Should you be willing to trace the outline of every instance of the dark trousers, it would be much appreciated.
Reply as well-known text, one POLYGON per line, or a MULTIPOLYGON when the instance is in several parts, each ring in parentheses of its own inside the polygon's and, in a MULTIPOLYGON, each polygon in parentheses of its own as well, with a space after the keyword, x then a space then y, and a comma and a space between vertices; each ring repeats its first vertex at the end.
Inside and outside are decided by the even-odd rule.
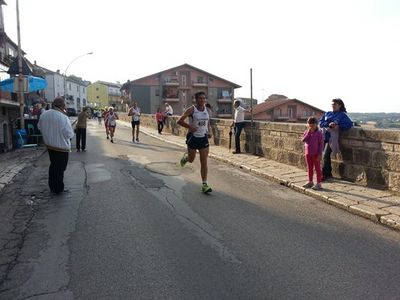
POLYGON ((86 148, 86 128, 75 128, 77 129, 76 134, 76 148, 79 149, 85 150, 86 148))
POLYGON ((50 160, 49 175, 48 182, 50 189, 54 193, 59 193, 63 192, 64 188, 64 184, 63 180, 64 176, 64 172, 66 169, 68 162, 69 152, 61 152, 48 149, 50 160))
POLYGON ((332 150, 329 145, 329 142, 324 142, 323 164, 322 173, 325 178, 330 177, 332 177, 331 155, 332 151, 332 150))
POLYGON ((157 121, 158 131, 158 132, 160 135, 162 131, 164 126, 164 122, 162 121, 157 121))
POLYGON ((245 124, 244 122, 239 122, 241 123, 235 123, 234 129, 235 137, 235 151, 237 152, 241 152, 240 147, 240 135, 243 128, 244 128, 245 124))

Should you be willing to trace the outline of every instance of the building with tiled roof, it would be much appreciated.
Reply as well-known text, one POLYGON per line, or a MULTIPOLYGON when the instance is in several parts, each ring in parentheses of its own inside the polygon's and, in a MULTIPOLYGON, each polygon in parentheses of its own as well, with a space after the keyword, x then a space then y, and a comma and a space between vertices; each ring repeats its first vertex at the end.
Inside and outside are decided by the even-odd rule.
POLYGON ((304 123, 309 117, 313 116, 317 118, 317 119, 321 118, 324 113, 324 111, 297 99, 288 99, 287 97, 280 95, 271 95, 266 101, 257 105, 253 107, 253 119, 261 121, 282 122, 304 123))
POLYGON ((123 98, 128 102, 136 100, 144 113, 155 113, 159 107, 163 107, 165 103, 169 103, 172 107, 175 114, 181 114, 185 108, 189 107, 194 101, 194 94, 201 91, 206 93, 208 101, 216 113, 216 117, 232 117, 232 105, 234 97, 234 90, 240 86, 227 80, 190 65, 184 64, 179 66, 172 68, 131 81, 126 82, 121 89, 123 98))

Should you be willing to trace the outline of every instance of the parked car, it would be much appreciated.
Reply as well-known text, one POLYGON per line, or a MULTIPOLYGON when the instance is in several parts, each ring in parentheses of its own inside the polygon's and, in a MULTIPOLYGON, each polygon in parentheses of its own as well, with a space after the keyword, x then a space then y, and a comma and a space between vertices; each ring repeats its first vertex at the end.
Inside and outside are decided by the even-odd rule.
POLYGON ((67 108, 67 115, 70 116, 77 116, 77 112, 75 108, 67 108))

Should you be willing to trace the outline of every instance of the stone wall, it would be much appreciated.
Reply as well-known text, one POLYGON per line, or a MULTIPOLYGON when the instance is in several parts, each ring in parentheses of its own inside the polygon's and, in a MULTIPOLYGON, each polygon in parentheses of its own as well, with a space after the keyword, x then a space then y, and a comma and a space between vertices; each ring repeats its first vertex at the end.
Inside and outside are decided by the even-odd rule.
MULTIPOLYGON (((333 176, 374 188, 386 189, 400 194, 400 130, 392 130, 364 129, 357 127, 343 133, 340 139, 343 161, 332 160, 333 176)), ((304 159, 303 145, 301 138, 306 126, 302 124, 267 122, 256 122, 254 124, 255 148, 253 152, 251 134, 251 125, 249 121, 242 132, 241 139, 242 151, 261 156, 287 164, 296 166, 306 170, 306 165, 304 159)), ((211 119, 213 134, 211 144, 228 147, 231 120, 217 119, 211 119)), ((174 116, 169 118, 164 131, 185 137, 186 129, 175 124, 178 117, 174 116)), ((153 115, 141 115, 141 126, 156 128, 156 122, 153 115)), ((120 117, 128 120, 128 116, 124 115, 120 117)), ((234 137, 232 137, 232 146, 234 149, 234 137)))

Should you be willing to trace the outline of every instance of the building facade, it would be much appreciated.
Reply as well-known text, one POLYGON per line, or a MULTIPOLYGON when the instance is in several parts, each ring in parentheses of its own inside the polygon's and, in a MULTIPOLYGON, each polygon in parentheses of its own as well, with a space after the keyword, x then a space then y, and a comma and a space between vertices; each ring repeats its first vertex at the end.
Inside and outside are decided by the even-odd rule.
POLYGON ((113 83, 102 81, 96 81, 88 86, 88 100, 91 105, 95 107, 100 107, 113 106, 119 111, 123 110, 123 105, 121 102, 121 84, 117 83, 113 83))
POLYGON ((66 78, 66 99, 67 99, 66 103, 68 108, 75 108, 77 112, 80 112, 84 106, 87 106, 87 87, 90 82, 82 80, 82 78, 71 75, 66 78))
MULTIPOLYGON (((19 103, 16 94, 0 90, 0 152, 8 151, 13 148, 13 128, 15 124, 15 120, 19 117, 19 103)), ((4 27, 3 11, 2 7, 6 3, 2 0, 0 0, 0 80, 4 80, 10 78, 10 76, 7 72, 12 62, 18 54, 18 46, 9 38, 5 32, 4 27)))
POLYGON ((239 97, 235 98, 235 100, 239 100, 241 102, 241 106, 243 106, 245 108, 250 108, 251 106, 253 107, 257 105, 258 101, 257 99, 246 98, 242 97, 239 97))
POLYGON ((305 123, 309 117, 315 117, 319 120, 323 115, 324 111, 320 109, 299 100, 295 99, 288 99, 286 96, 276 97, 272 96, 264 102, 253 107, 253 119, 261 121, 282 122, 301 123, 305 123))
POLYGON ((148 113, 155 113, 160 106, 164 110, 164 104, 169 103, 172 107, 175 114, 180 114, 188 107, 194 103, 194 95, 198 92, 202 91, 207 95, 208 101, 215 112, 216 117, 232 117, 232 107, 234 96, 234 90, 241 87, 229 81, 187 64, 185 64, 151 75, 131 81, 129 81, 122 85, 122 99, 126 102, 137 101, 143 112, 148 113))

